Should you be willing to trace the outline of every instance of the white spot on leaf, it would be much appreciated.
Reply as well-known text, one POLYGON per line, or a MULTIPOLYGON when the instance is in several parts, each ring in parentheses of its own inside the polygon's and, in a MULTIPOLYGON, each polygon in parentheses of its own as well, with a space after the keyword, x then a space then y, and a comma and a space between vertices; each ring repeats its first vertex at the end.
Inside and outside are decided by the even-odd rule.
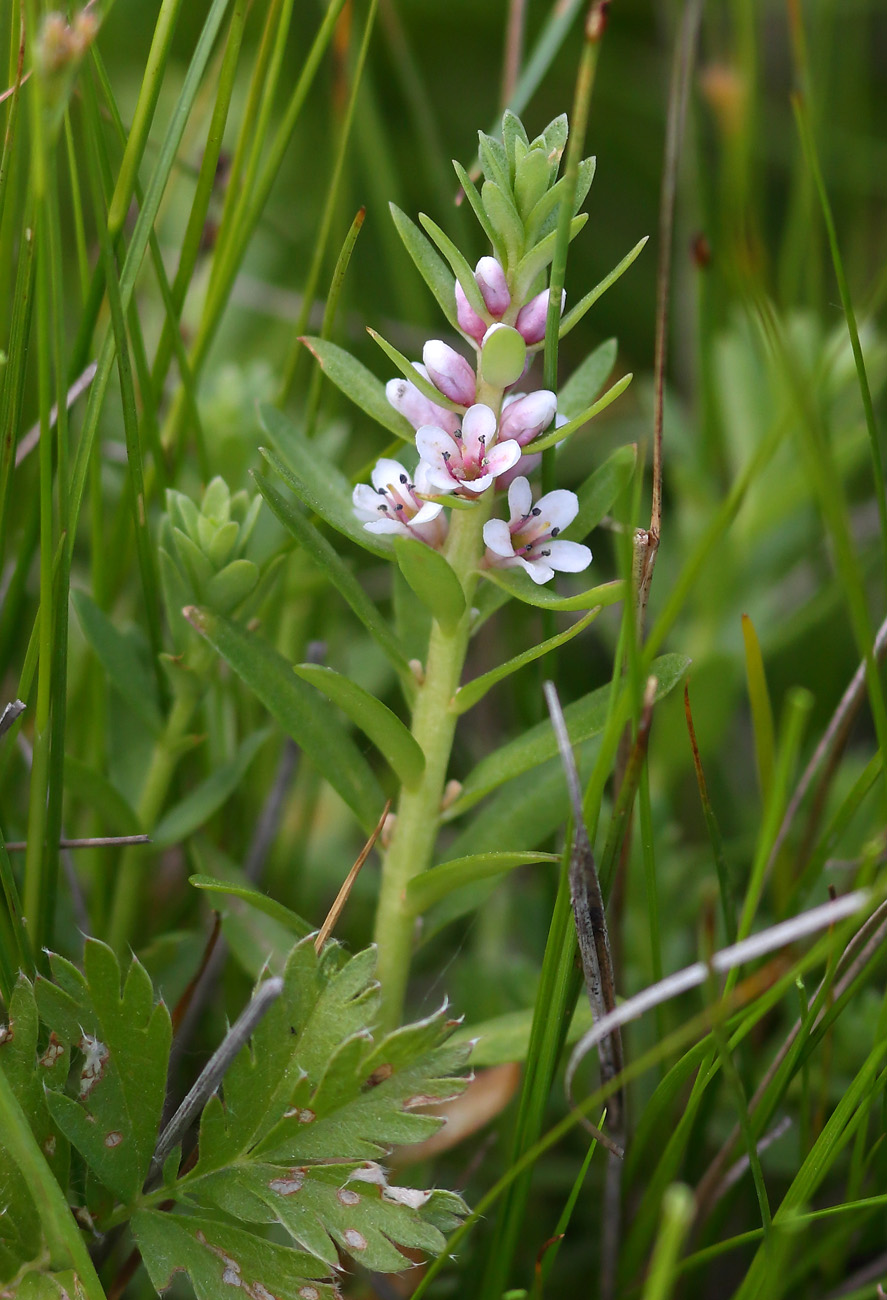
POLYGON ((346 1188, 340 1188, 337 1193, 337 1197, 341 1204, 348 1206, 354 1206, 360 1203, 361 1199, 359 1194, 346 1188))
POLYGON ((288 1171, 288 1177, 271 1180, 269 1184, 270 1189, 280 1195, 287 1196, 298 1192, 304 1184, 305 1178, 305 1168, 296 1168, 288 1171))
POLYGON ((109 1131, 104 1138, 104 1145, 109 1148, 114 1148, 120 1145, 123 1140, 123 1134, 119 1131, 109 1131))
POLYGON ((346 1243, 351 1249, 362 1251, 367 1248, 367 1242, 362 1233, 355 1229, 350 1228, 345 1230, 343 1236, 346 1243))
POLYGON ((404 1205, 412 1209, 419 1209, 428 1201, 431 1195, 431 1191, 424 1191, 417 1189, 393 1186, 383 1189, 382 1196, 384 1200, 404 1205))
POLYGON ((84 1033, 79 1044, 85 1059, 80 1079, 79 1096, 81 1100, 90 1094, 103 1077, 106 1062, 109 1056, 109 1051, 105 1044, 93 1036, 84 1033))
POLYGON ((47 1068, 52 1068, 64 1053, 64 1048, 53 1030, 50 1035, 49 1042, 44 1052, 39 1058, 39 1064, 47 1068))

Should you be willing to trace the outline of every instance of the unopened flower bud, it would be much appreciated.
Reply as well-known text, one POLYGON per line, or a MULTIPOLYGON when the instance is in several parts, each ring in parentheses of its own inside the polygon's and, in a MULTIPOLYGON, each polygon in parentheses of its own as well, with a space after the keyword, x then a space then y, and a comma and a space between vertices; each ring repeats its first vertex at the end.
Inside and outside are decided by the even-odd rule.
POLYGON ((475 271, 475 276, 488 310, 494 317, 499 317, 507 310, 511 303, 511 297, 503 268, 497 260, 489 255, 478 260, 475 271))
POLYGON ((515 328, 498 323, 490 327, 483 339, 481 359, 482 374, 486 382, 500 389, 505 388, 516 382, 523 372, 526 359, 526 342, 515 328))
MULTIPOLYGON (((532 345, 540 342, 544 339, 550 294, 550 290, 544 290, 528 302, 519 312, 516 323, 516 327, 528 345, 532 345)), ((566 302, 566 294, 562 290, 561 301, 561 315, 566 302)))
MULTIPOLYGON (((459 415, 430 401, 415 385, 403 378, 389 380, 386 386, 386 397, 390 405, 408 420, 415 430, 430 423, 436 425, 452 434, 459 426, 459 415)), ((429 377, 424 366, 419 363, 413 363, 416 369, 425 377, 429 377)))
POLYGON ((468 301, 460 283, 456 280, 455 289, 455 294, 458 325, 463 332, 478 342, 482 340, 487 328, 487 324, 474 310, 468 301))
POLYGON ((555 416, 557 403, 556 394, 549 390, 540 390, 529 394, 517 397, 513 400, 506 400, 500 420, 499 433, 500 438, 513 438, 523 447, 548 428, 555 416))
POLYGON ((432 383, 450 400, 464 406, 469 406, 474 403, 476 392, 476 380, 474 372, 468 362, 456 351, 440 340, 431 340, 425 344, 423 351, 423 360, 432 383))

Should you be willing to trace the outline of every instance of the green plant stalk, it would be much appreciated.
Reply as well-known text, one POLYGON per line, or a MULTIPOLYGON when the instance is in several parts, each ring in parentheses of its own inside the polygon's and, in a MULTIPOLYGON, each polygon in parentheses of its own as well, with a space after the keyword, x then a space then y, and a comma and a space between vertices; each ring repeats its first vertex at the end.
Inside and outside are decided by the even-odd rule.
MULTIPOLYGON (((163 733, 155 747, 137 808, 139 825, 149 831, 158 818, 167 796, 171 781, 182 752, 182 745, 200 698, 199 692, 183 692, 176 696, 163 733)), ((145 858, 145 849, 138 847, 124 849, 117 874, 106 942, 118 953, 124 953, 134 931, 140 905, 145 858)))
POLYGON ((57 1268, 73 1267, 88 1300, 105 1300, 105 1293, 65 1196, 37 1143, 26 1117, 3 1071, 0 1066, 0 1130, 3 1134, 4 1148, 20 1170, 33 1195, 49 1250, 52 1265, 57 1268))
POLYGON ((426 757, 422 780, 414 791, 402 790, 392 837, 383 863, 381 889, 376 915, 375 938, 379 948, 378 974, 382 991, 381 1027, 387 1031, 400 1025, 409 971, 415 919, 405 897, 409 880, 430 866, 438 829, 440 810, 457 718, 448 706, 459 685, 470 636, 470 610, 478 575, 477 568, 483 549, 482 530, 493 502, 482 499, 471 510, 453 510, 444 554, 461 581, 467 607, 455 629, 446 633, 436 620, 432 623, 424 681, 418 689, 412 715, 412 733, 426 757))

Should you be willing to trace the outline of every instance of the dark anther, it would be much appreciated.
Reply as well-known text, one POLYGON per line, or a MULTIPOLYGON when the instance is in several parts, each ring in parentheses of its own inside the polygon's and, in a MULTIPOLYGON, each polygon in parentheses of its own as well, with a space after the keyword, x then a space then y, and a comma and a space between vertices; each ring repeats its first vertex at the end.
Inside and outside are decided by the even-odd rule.
POLYGON ((383 497, 387 495, 387 490, 384 488, 376 488, 376 493, 383 497))
POLYGON ((399 480, 401 484, 408 484, 409 480, 407 475, 404 473, 399 476, 399 480))
POLYGON ((539 554, 543 557, 547 557, 551 555, 550 549, 542 549, 539 554))
POLYGON ((448 463, 451 457, 451 453, 445 450, 442 454, 443 460, 448 463))
POLYGON ((396 511, 402 511, 404 510, 404 506, 401 502, 395 506, 396 511))
POLYGON ((382 503, 376 508, 381 512, 388 512, 388 506, 386 503, 382 503))
POLYGON ((536 506, 530 512, 533 517, 538 517, 541 513, 540 507, 536 506))
POLYGON ((557 537, 560 532, 561 531, 559 527, 556 527, 551 530, 550 536, 553 538, 557 537))
POLYGON ((481 446, 485 446, 486 442, 486 438, 483 434, 478 437, 478 441, 481 446))

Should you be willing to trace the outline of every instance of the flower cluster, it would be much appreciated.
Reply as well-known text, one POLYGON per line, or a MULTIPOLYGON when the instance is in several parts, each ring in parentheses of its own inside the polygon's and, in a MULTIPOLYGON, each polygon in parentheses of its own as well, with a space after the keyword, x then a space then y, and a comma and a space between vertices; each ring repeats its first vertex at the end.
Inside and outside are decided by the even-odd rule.
MULTIPOLYGON (((538 286, 553 253, 553 234, 563 185, 556 177, 566 138, 566 120, 558 118, 532 142, 514 115, 505 114, 502 143, 481 134, 480 155, 486 181, 479 193, 457 167, 475 211, 493 244, 493 253, 479 259, 473 273, 434 224, 422 218, 424 226, 455 272, 453 299, 438 299, 474 354, 472 361, 441 339, 427 341, 420 361, 400 360, 403 376, 386 384, 387 401, 414 428, 418 463, 412 472, 395 460, 381 459, 372 474, 372 486, 361 484, 353 490, 354 513, 370 532, 407 535, 438 549, 446 547, 449 524, 443 509, 449 499, 476 505, 485 497, 489 516, 495 494, 508 490, 510 520, 488 518, 482 533, 486 547, 483 565, 523 568, 537 584, 548 581, 556 571, 579 572, 592 561, 588 548, 557 536, 578 515, 578 499, 566 489, 547 493, 534 506, 528 477, 540 462, 532 444, 549 428, 565 422, 557 413, 557 395, 551 391, 518 392, 534 353, 543 345, 551 291, 538 286)), ((591 180, 593 161, 583 162, 576 199, 580 203, 591 180)), ((574 216, 570 238, 580 230, 585 217, 574 216)))

